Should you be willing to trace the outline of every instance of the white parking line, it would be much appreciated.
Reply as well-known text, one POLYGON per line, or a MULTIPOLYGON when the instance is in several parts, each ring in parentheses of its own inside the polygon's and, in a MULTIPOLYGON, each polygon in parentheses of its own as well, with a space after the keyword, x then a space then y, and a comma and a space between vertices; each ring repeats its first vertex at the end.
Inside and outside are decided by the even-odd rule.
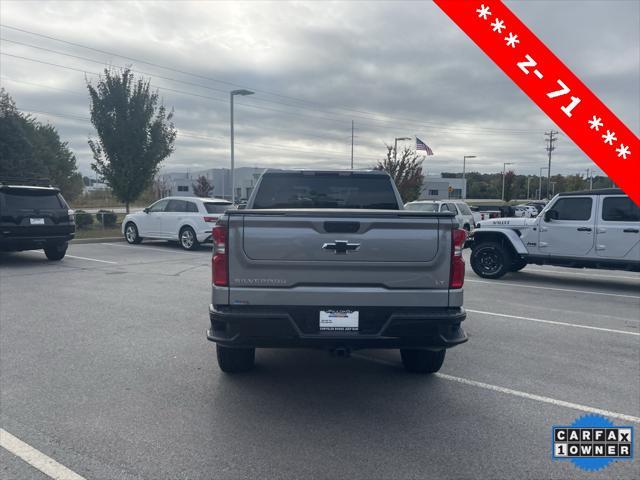
POLYGON ((194 256, 198 255, 200 253, 211 253, 207 250, 196 251, 190 252, 182 250, 169 249, 161 246, 148 245, 136 246, 126 244, 108 243, 101 243, 98 245, 105 245, 123 248, 132 249, 130 250, 136 249, 141 250, 146 249, 158 251, 162 253, 173 254, 180 254, 194 256))
POLYGON ((548 269, 540 268, 530 268, 522 272, 526 273, 530 273, 541 272, 554 274, 559 275, 566 275, 581 276, 591 278, 602 278, 619 279, 636 281, 640 281, 640 276, 617 275, 595 274, 576 272, 560 271, 548 269))
POLYGON ((97 259, 85 257, 70 255, 67 254, 66 257, 78 259, 91 261, 109 264, 117 264, 117 262, 112 261, 108 261, 97 259))
POLYGON ((51 478, 58 480, 85 480, 85 478, 76 473, 34 448, 22 441, 5 430, 0 427, 0 445, 7 450, 51 478))
MULTIPOLYGON (((108 261, 92 258, 78 256, 67 254, 66 253, 65 257, 84 260, 97 262, 109 264, 117 264, 117 262, 112 261, 108 261)), ((30 251, 32 252, 44 254, 44 252, 42 251, 30 251)))
POLYGON ((469 309, 465 309, 467 312, 480 314, 484 315, 502 317, 541 323, 570 327, 615 333, 630 335, 635 336, 640 336, 640 333, 614 329, 578 324, 541 319, 491 312, 469 309))
MULTIPOLYGON (((463 384, 514 396, 557 406, 564 407, 588 413, 596 414, 616 419, 640 424, 640 417, 630 415, 592 407, 534 394, 468 379, 441 373, 435 373, 434 375, 439 378, 463 384)), ((352 356, 378 363, 394 366, 399 366, 398 363, 381 359, 358 354, 353 354, 352 356)))
POLYGON ((556 291, 585 294, 594 295, 600 295, 616 297, 640 299, 640 296, 635 295, 619 294, 586 290, 569 289, 550 287, 546 287, 526 284, 522 284, 502 281, 497 280, 489 281, 470 279, 465 279, 465 282, 486 284, 496 286, 508 286, 531 289, 538 289, 556 291))

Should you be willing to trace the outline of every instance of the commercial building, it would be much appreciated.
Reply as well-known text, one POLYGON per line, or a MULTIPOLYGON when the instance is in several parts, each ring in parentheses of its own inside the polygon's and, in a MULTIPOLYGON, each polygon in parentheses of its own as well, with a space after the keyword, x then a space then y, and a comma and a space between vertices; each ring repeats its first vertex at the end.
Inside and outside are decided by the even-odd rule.
POLYGON ((424 200, 457 199, 466 198, 466 179, 458 178, 444 178, 439 175, 427 175, 424 178, 419 199, 424 200))
MULTIPOLYGON (((194 196, 193 189, 193 184, 196 183, 198 177, 205 176, 213 187, 212 197, 230 199, 232 193, 231 189, 230 170, 227 168, 218 168, 195 172, 176 172, 166 173, 158 176, 158 180, 167 188, 164 188, 165 196, 173 195, 186 196, 194 196)), ((245 201, 250 195, 258 179, 265 168, 247 167, 235 168, 235 195, 237 201, 245 201)))

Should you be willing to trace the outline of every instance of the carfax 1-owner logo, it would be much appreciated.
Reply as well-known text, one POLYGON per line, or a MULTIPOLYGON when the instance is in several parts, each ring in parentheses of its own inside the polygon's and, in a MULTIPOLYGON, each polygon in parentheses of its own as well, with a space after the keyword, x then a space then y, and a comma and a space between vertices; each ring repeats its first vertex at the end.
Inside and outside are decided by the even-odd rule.
POLYGON ((575 420, 571 425, 565 426, 554 425, 552 429, 552 456, 554 460, 570 460, 578 467, 585 470, 599 470, 606 467, 613 461, 633 461, 634 435, 633 426, 614 425, 608 418, 597 415, 586 415, 575 420))

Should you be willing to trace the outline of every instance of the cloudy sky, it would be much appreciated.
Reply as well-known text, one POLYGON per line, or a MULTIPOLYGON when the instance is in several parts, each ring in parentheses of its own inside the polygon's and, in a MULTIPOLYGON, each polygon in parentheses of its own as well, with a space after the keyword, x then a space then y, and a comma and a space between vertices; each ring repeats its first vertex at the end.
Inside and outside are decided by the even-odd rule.
MULTIPOLYGON (((105 67, 129 66, 158 89, 165 105, 175 110, 174 120, 178 133, 175 152, 164 164, 164 171, 182 171, 229 166, 229 90, 249 87, 256 95, 236 98, 236 161, 238 166, 317 167, 349 167, 352 119, 355 124, 355 168, 372 166, 395 137, 419 136, 436 152, 424 164, 428 173, 462 170, 462 155, 475 155, 466 168, 483 172, 500 171, 504 162, 513 162, 516 173, 537 173, 546 163, 544 131, 556 127, 432 2, 349 2, 178 2, 17 1, 1 0, 0 5, 0 79, 21 110, 33 113, 39 120, 54 124, 75 153, 82 173, 89 174, 91 159, 86 139, 94 133, 88 118, 88 97, 84 78, 94 82, 105 67)), ((575 1, 510 1, 506 3, 637 135, 640 129, 640 1, 575 1)), ((561 134, 554 155, 553 173, 577 173, 595 165, 567 137, 561 134)))

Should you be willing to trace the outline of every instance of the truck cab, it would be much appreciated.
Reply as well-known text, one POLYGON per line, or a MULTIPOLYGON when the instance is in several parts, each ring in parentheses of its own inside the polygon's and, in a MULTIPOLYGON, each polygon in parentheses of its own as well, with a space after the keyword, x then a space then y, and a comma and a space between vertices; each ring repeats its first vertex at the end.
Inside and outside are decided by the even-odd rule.
POLYGON ((472 248, 471 265, 476 274, 485 278, 499 278, 511 271, 519 271, 529 263, 555 265, 582 268, 598 268, 640 271, 640 208, 619 189, 594 190, 560 193, 534 218, 505 218, 480 221, 468 244, 472 248))

